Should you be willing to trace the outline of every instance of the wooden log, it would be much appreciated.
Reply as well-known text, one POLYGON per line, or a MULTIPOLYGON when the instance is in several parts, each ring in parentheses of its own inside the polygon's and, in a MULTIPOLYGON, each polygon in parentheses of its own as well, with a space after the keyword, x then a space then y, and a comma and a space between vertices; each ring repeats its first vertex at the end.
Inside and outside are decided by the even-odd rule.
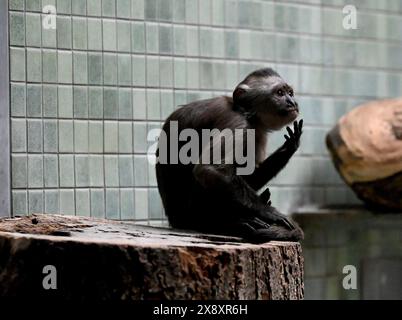
POLYGON ((328 148, 338 171, 348 185, 352 188, 359 198, 374 207, 399 211, 402 210, 402 99, 375 101, 361 105, 342 117, 337 124, 329 133, 326 140, 328 148))
POLYGON ((272 242, 260 245, 244 243, 239 238, 197 234, 169 229, 140 226, 127 222, 119 222, 79 217, 35 214, 31 216, 0 220, 0 296, 51 297, 86 300, 93 299, 111 299, 126 300, 149 299, 302 299, 304 294, 303 277, 303 260, 299 243, 281 242, 272 242), (42 269, 47 265, 54 266, 57 271, 57 289, 44 290, 43 285, 44 274, 42 269))

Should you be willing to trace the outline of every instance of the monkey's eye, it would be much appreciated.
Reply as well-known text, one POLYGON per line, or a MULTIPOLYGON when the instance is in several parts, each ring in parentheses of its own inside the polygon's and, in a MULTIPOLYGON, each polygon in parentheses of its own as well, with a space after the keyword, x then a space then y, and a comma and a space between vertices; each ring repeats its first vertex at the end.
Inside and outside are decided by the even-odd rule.
POLYGON ((293 90, 291 90, 290 89, 289 94, 292 98, 294 95, 294 94, 293 90))
POLYGON ((280 88, 277 92, 277 93, 279 96, 283 96, 284 95, 284 91, 281 89, 280 88))

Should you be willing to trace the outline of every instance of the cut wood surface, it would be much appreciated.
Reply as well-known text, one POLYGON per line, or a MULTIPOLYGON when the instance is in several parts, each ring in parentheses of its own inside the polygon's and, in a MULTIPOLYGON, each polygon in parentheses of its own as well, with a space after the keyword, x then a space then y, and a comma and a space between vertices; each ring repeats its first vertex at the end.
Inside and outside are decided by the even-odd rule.
POLYGON ((402 99, 374 101, 360 106, 343 116, 335 127, 327 136, 327 144, 337 169, 346 182, 355 192, 359 197, 367 203, 384 208, 402 210, 402 99))
POLYGON ((169 229, 140 226, 131 223, 70 216, 36 214, 30 216, 0 220, 0 296, 59 297, 65 299, 122 299, 126 300, 139 299, 302 299, 304 291, 303 282, 303 261, 300 244, 287 242, 273 242, 257 245, 242 242, 239 238, 200 234, 169 229), (44 290, 42 283, 45 276, 42 269, 47 265, 53 265, 57 271, 57 290, 44 290))

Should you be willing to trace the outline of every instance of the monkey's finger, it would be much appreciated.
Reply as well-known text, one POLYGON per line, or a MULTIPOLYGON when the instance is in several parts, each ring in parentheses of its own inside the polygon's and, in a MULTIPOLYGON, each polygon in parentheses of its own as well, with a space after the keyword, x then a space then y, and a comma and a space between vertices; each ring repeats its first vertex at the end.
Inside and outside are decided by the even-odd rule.
POLYGON ((298 125, 298 121, 294 121, 294 125, 293 123, 294 127, 294 134, 297 135, 299 131, 298 125))
POLYGON ((287 141, 291 139, 286 135, 284 135, 284 136, 287 141))
POLYGON ((252 220, 251 225, 251 226, 255 228, 255 229, 268 228, 271 226, 267 223, 256 217, 252 220))
POLYGON ((272 201, 270 199, 267 204, 269 206, 273 205, 272 204, 272 201))
POLYGON ((287 133, 288 131, 289 136, 293 138, 294 134, 290 128, 291 127, 286 127, 287 133))

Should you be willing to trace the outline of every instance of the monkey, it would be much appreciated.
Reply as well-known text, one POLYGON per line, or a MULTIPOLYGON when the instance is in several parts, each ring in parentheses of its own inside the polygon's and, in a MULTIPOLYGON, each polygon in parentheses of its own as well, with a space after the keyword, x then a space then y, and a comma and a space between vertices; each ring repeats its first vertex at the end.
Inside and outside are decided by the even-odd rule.
MULTIPOLYGON (((270 68, 262 68, 251 73, 234 88, 232 96, 222 96, 190 103, 179 107, 167 118, 161 130, 166 134, 166 139, 159 138, 156 154, 156 176, 158 188, 169 223, 173 228, 238 237, 253 243, 263 243, 273 240, 298 241, 304 238, 303 231, 296 223, 272 206, 269 187, 258 195, 268 182, 282 170, 299 147, 303 124, 303 120, 297 121, 299 114, 299 108, 294 96, 294 91, 277 72, 270 68), (222 131, 228 129, 232 132, 238 130, 243 138, 250 128, 254 133, 254 140, 231 141, 229 146, 237 147, 240 143, 243 153, 253 141, 255 148, 253 152, 255 168, 251 174, 239 175, 236 170, 243 166, 234 159, 233 152, 220 151, 221 163, 205 163, 201 161, 185 164, 160 161, 162 148, 169 151, 173 149, 170 131, 176 122, 179 133, 186 129, 194 129, 200 136, 205 129, 222 131), (268 157, 265 156, 268 135, 273 131, 286 127, 287 132, 283 145, 268 157), (293 122, 293 131, 289 126, 293 122)), ((205 150, 212 147, 199 146, 201 156, 206 154, 205 150)), ((187 141, 178 141, 179 150, 187 141)), ((218 144, 222 141, 218 133, 218 144)))

